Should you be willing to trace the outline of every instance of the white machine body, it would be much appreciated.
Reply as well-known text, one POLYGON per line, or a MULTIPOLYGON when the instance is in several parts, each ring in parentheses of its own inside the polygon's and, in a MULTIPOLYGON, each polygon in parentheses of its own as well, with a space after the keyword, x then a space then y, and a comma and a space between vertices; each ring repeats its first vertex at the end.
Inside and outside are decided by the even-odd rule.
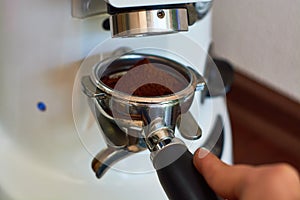
MULTIPOLYGON (((104 30, 102 26, 103 21, 107 19, 109 15, 104 14, 82 19, 72 17, 71 1, 61 1, 29 0, 25 1, 9 0, 1 0, 0 5, 0 90, 1 94, 0 105, 0 199, 12 200, 65 199, 79 200, 86 199, 167 199, 152 168, 148 152, 143 152, 136 156, 123 160, 119 163, 100 179, 96 179, 90 165, 94 153, 100 149, 103 142, 96 123, 91 116, 87 106, 79 107, 86 117, 83 125, 79 125, 74 118, 78 113, 74 113, 78 106, 73 98, 80 94, 76 93, 76 75, 83 61, 99 44, 111 39, 111 31, 104 30), (87 138, 80 137, 86 130, 87 138)), ((225 162, 232 163, 231 133, 225 98, 207 99, 201 107, 201 114, 199 118, 203 132, 203 136, 197 145, 189 145, 192 152, 201 145, 202 141, 209 137, 209 133, 214 124, 215 115, 221 115, 224 123, 225 137, 222 158, 225 162)), ((211 42, 211 13, 208 13, 204 18, 189 27, 189 31, 182 33, 174 33, 190 39, 207 52, 211 42)), ((158 45, 168 49, 170 43, 176 43, 178 47, 186 45, 183 40, 173 41, 176 36, 154 36, 136 39, 138 43, 153 39, 153 46, 158 45)), ((118 7, 147 5, 149 1, 129 1, 109 0, 108 2, 118 7)), ((185 3, 194 1, 172 0, 174 1, 154 1, 150 5, 157 5, 161 3, 185 3)), ((124 45, 120 43, 110 47, 112 50, 126 45, 126 40, 136 40, 133 38, 124 39, 124 45)), ((205 63, 205 57, 198 58, 200 63, 205 63)), ((200 73, 204 73, 204 67, 199 68, 200 73)), ((115 40, 121 41, 122 37, 115 40)))
MULTIPOLYGON (((169 4, 177 4, 194 3, 198 1, 196 0, 159 0, 154 1, 140 0, 107 0, 107 2, 115 7, 121 8, 124 7, 129 7, 146 6, 151 6, 169 4)), ((210 0, 201 0, 201 2, 208 2, 212 0, 210 0)))

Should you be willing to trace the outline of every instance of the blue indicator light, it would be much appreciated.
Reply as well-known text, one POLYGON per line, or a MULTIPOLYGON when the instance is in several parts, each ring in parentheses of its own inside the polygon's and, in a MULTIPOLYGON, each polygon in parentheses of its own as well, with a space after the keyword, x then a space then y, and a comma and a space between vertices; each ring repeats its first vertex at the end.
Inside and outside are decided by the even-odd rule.
POLYGON ((46 104, 42 102, 38 102, 37 104, 37 108, 41 111, 46 111, 46 104))

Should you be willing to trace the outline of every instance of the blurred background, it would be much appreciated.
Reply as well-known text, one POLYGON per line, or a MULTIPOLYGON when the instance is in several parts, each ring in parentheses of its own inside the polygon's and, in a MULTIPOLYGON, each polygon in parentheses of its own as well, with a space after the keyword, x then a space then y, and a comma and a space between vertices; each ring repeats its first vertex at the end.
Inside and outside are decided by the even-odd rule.
POLYGON ((233 65, 236 71, 233 86, 227 97, 227 101, 232 122, 235 163, 261 164, 279 162, 288 162, 300 171, 300 56, 300 0, 281 1, 277 0, 246 0, 240 1, 228 0, 224 1, 218 0, 213 3, 213 39, 214 43, 213 50, 215 56, 228 59, 233 65))

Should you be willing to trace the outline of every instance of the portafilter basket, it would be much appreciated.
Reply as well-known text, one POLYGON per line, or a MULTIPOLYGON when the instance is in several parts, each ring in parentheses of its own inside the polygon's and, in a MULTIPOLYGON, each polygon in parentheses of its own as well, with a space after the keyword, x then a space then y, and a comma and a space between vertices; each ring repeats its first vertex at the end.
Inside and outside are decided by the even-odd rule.
POLYGON ((115 59, 108 59, 96 65, 89 77, 83 77, 82 82, 85 94, 90 97, 95 98, 98 105, 96 108, 107 117, 115 121, 118 126, 123 130, 142 130, 149 149, 152 151, 159 148, 155 133, 158 130, 167 130, 168 134, 159 139, 166 139, 165 137, 173 138, 174 130, 178 117, 188 111, 193 101, 195 91, 204 89, 205 83, 201 75, 192 68, 179 63, 164 57, 154 55, 133 53, 135 54, 126 54, 115 59))

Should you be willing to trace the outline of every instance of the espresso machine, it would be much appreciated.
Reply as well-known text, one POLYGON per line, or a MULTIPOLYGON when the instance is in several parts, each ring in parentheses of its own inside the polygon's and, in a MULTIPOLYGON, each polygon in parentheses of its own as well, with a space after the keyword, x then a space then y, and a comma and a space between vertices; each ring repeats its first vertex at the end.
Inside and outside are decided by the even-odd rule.
POLYGON ((0 90, 2 94, 0 100, 0 199, 12 200, 43 199, 212 199, 219 199, 192 166, 192 155, 197 148, 205 147, 225 162, 232 163, 232 143, 229 117, 227 112, 225 96, 229 86, 228 70, 222 61, 210 57, 211 37, 211 0, 166 0, 146 1, 106 0, 34 1, 5 0, 0 2, 0 81, 0 90))

